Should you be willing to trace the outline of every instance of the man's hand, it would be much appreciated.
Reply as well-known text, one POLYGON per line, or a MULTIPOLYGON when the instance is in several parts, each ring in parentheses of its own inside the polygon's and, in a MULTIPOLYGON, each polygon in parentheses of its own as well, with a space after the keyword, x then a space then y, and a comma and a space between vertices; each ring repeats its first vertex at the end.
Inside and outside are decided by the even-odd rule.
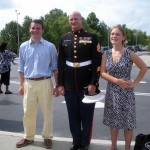
POLYGON ((53 95, 56 97, 60 96, 59 95, 58 88, 57 86, 55 87, 54 87, 53 91, 53 95))
POLYGON ((22 97, 24 94, 24 86, 20 86, 19 89, 19 93, 22 97))

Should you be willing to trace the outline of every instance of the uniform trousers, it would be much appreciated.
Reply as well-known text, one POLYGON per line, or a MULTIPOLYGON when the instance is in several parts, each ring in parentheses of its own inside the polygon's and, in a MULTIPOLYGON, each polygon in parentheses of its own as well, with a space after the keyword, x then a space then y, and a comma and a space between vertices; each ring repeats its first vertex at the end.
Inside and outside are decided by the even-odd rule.
POLYGON ((53 91, 52 86, 53 88, 51 79, 46 79, 37 81, 26 79, 25 78, 24 87, 24 96, 23 101, 24 113, 23 122, 25 135, 24 139, 25 138, 29 140, 34 140, 34 138, 36 130, 36 117, 38 106, 38 105, 41 107, 43 115, 44 122, 43 125, 43 130, 42 135, 43 139, 52 139, 53 135, 52 136, 53 128, 53 115, 52 94, 53 91))
POLYGON ((92 133, 93 119, 94 113, 95 103, 90 104, 86 104, 82 102, 84 95, 83 91, 75 92, 65 91, 65 99, 68 113, 70 129, 73 139, 73 145, 78 145, 87 146, 90 144, 92 133))

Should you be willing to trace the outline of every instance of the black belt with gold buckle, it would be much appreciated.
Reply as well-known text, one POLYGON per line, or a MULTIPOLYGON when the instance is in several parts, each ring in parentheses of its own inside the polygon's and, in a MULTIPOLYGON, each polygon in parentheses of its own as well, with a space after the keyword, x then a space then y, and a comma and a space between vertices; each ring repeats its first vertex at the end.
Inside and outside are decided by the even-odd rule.
POLYGON ((27 78, 25 79, 37 81, 47 79, 52 78, 50 77, 41 77, 37 78, 27 78))

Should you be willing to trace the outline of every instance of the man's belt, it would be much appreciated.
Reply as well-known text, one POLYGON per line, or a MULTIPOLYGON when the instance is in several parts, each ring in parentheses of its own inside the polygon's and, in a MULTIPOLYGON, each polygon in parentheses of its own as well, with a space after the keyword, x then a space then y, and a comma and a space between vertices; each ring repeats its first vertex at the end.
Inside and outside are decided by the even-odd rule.
POLYGON ((66 65, 70 66, 71 67, 77 68, 85 66, 92 64, 92 61, 90 59, 89 61, 81 62, 73 62, 75 63, 68 61, 66 61, 66 65))
POLYGON ((27 78, 25 79, 37 81, 47 79, 52 78, 50 77, 41 77, 37 78, 27 78))

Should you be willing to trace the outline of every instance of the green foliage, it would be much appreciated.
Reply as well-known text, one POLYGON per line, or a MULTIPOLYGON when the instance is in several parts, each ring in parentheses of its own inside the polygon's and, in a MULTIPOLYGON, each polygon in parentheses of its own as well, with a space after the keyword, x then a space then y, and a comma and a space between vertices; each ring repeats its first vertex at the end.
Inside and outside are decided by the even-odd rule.
MULTIPOLYGON (((17 53, 17 49, 18 45, 16 44, 18 44, 17 40, 18 42, 17 33, 17 23, 13 21, 9 22, 11 23, 6 24, 5 28, 1 31, 1 37, 2 41, 7 41, 8 43, 8 47, 14 51, 16 53, 17 53)), ((19 29, 20 31, 21 27, 19 24, 19 29)))
POLYGON ((43 35, 44 38, 48 40, 55 44, 57 48, 59 41, 59 39, 62 34, 64 34, 70 30, 70 27, 68 23, 68 18, 65 12, 64 14, 60 9, 55 9, 51 11, 50 10, 49 14, 45 15, 44 19, 45 31, 43 35))
POLYGON ((29 39, 30 38, 29 29, 30 24, 32 20, 33 19, 28 16, 25 16, 24 19, 24 21, 22 25, 22 35, 21 42, 20 43, 29 39))
POLYGON ((85 21, 86 23, 89 27, 90 28, 97 34, 98 39, 102 46, 103 45, 109 45, 108 42, 109 41, 105 39, 108 39, 108 33, 107 26, 104 22, 100 22, 98 18, 96 16, 94 12, 91 12, 88 16, 86 20, 85 21))
POLYGON ((148 42, 147 47, 148 45, 147 51, 149 51, 150 53, 150 36, 148 36, 147 39, 147 44, 148 42))
MULTIPOLYGON (((61 9, 56 9, 51 10, 49 13, 44 16, 41 16, 40 19, 43 20, 45 28, 44 30, 43 37, 56 45, 56 48, 58 45, 60 36, 70 31, 70 28, 67 14, 62 11, 61 9)), ((110 45, 109 38, 109 30, 111 28, 107 26, 104 21, 101 21, 97 18, 95 13, 91 12, 86 19, 85 17, 84 19, 84 23, 83 25, 86 30, 96 33, 101 46, 106 46, 110 45)), ((4 41, 8 41, 8 45, 16 54, 17 52, 18 45, 17 32, 17 22, 11 21, 12 22, 6 24, 5 28, 1 31, 0 38, 0 42, 4 41)), ((125 29, 127 36, 127 45, 147 45, 150 51, 150 37, 147 37, 146 33, 141 31, 142 30, 132 30, 127 28, 125 24, 121 26, 125 29)), ((32 20, 32 18, 28 16, 24 16, 24 20, 22 25, 18 24, 19 26, 19 44, 29 39, 30 38, 29 29, 30 24, 32 20)))

